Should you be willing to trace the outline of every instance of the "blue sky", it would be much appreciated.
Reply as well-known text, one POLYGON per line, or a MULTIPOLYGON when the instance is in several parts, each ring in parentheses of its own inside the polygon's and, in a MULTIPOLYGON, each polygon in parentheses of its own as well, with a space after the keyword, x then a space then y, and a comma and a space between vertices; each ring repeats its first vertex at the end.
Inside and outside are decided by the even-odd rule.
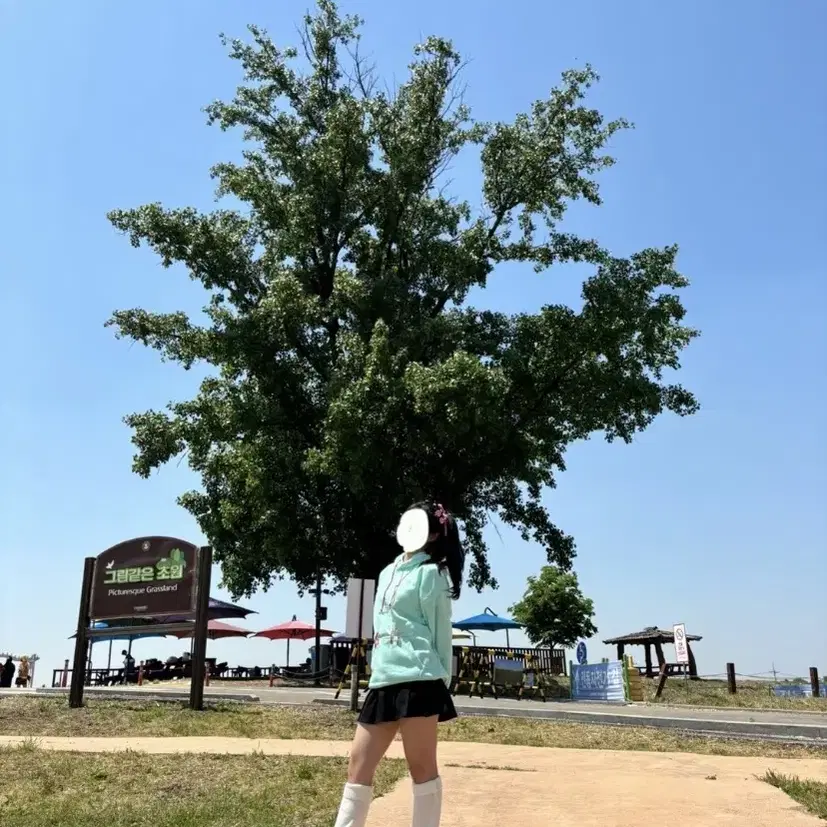
MULTIPOLYGON (((679 242, 681 267, 693 280, 685 296, 690 321, 704 332, 686 355, 681 380, 699 394, 703 411, 691 420, 664 417, 630 447, 596 440, 571 448, 568 469, 547 501, 556 520, 579 541, 576 565, 585 592, 595 600, 600 638, 680 621, 705 638, 696 648, 701 673, 716 674, 731 660, 741 673, 802 673, 812 664, 827 672, 824 590, 827 583, 827 402, 824 233, 827 226, 827 6, 820 0, 697 2, 691 4, 464 0, 403 4, 368 0, 343 4, 367 18, 364 43, 389 81, 403 77, 412 46, 430 32, 450 37, 469 59, 467 100, 480 120, 510 119, 548 91, 563 69, 590 61, 604 77, 592 100, 608 115, 631 118, 637 128, 614 139, 618 164, 602 178, 605 207, 573 210, 567 224, 624 254, 646 246, 679 242)), ((0 133, 3 391, 0 395, 0 498, 5 533, 0 548, 0 650, 41 653, 39 682, 70 653, 83 558, 131 536, 159 533, 200 541, 195 523, 173 500, 196 482, 184 465, 166 468, 146 482, 130 473, 131 447, 122 415, 191 395, 196 379, 137 347, 116 340, 102 324, 116 307, 198 311, 203 298, 182 272, 163 270, 149 253, 135 250, 107 224, 106 211, 151 202, 212 208, 211 163, 238 155, 240 138, 206 127, 201 106, 232 93, 240 77, 216 35, 243 35, 247 22, 263 24, 282 45, 295 42, 294 24, 308 5, 302 2, 53 3, 0 0, 0 80, 7 119, 0 133)), ((505 529, 488 533, 499 592, 463 595, 454 616, 506 610, 544 560, 541 551, 505 529)), ((494 277, 479 303, 511 312, 576 298, 578 270, 535 273, 516 268, 494 277)), ((250 628, 312 616, 312 603, 285 583, 246 602, 259 612, 250 628)), ((283 645, 260 641, 210 643, 210 653, 236 664, 283 662, 283 645)), ((465 161, 454 171, 455 191, 476 201, 477 169, 465 161)), ((137 657, 181 651, 180 641, 136 643, 137 657)), ((331 625, 343 626, 343 600, 329 601, 331 625)), ((591 658, 609 653, 595 640, 591 658)))

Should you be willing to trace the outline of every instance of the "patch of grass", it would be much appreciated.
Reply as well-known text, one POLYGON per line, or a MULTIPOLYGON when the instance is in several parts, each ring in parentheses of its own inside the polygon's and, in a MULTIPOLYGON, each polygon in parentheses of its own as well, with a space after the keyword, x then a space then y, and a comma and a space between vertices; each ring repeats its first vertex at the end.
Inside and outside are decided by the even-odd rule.
POLYGON ((787 776, 770 770, 760 779, 781 790, 804 807, 809 812, 822 819, 827 820, 827 783, 818 781, 802 780, 795 776, 787 776))
MULTIPOLYGON (((326 827, 333 823, 346 776, 346 759, 251 755, 244 756, 187 754, 162 756, 130 752, 103 754, 58 753, 28 748, 22 749, 0 749, 0 809, 3 827, 106 827, 117 825, 136 827, 326 827)), ((406 772, 404 761, 383 761, 376 778, 376 793, 383 796, 406 772)))
POLYGON ((706 737, 676 730, 619 726, 592 725, 530 719, 464 716, 439 729, 443 740, 475 742, 527 746, 632 751, 673 752, 754 757, 758 756, 786 758, 807 757, 827 758, 827 747, 792 745, 746 740, 706 737))
POLYGON ((646 702, 670 705, 688 705, 704 707, 757 708, 821 712, 827 713, 827 698, 797 697, 799 698, 778 697, 773 694, 771 685, 761 681, 745 681, 737 683, 737 694, 729 695, 726 680, 703 680, 693 681, 678 677, 667 679, 663 695, 660 699, 654 698, 658 680, 643 679, 646 702))
MULTIPOLYGON (((0 697, 0 735, 98 737, 226 736, 230 737, 348 741, 353 737, 355 718, 349 711, 330 706, 280 707, 235 704, 219 705, 202 712, 192 712, 182 704, 172 702, 89 700, 83 709, 69 710, 64 698, 0 697)), ((441 740, 524 746, 693 753, 740 756, 759 756, 783 758, 810 757, 827 758, 827 747, 789 745, 756 741, 707 738, 678 731, 620 726, 615 727, 517 718, 464 716, 439 728, 441 740)))

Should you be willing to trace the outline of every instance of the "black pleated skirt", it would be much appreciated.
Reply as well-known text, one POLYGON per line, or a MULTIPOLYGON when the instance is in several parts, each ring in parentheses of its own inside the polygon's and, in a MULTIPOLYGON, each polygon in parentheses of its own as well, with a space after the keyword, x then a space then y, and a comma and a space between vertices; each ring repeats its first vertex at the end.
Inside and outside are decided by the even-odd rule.
POLYGON ((450 693, 442 679, 408 682, 369 690, 358 719, 360 723, 367 725, 394 722, 406 718, 430 717, 437 716, 441 723, 457 718, 457 713, 450 693))

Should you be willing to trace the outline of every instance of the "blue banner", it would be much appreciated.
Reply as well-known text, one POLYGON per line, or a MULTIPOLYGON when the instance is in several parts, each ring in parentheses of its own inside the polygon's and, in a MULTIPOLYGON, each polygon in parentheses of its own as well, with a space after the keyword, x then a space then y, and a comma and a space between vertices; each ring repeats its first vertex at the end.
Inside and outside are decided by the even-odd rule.
POLYGON ((571 688, 571 697, 575 700, 586 700, 620 702, 625 702, 625 688, 623 672, 623 665, 621 661, 610 661, 605 663, 582 665, 572 665, 571 688))
MULTIPOLYGON (((773 687, 773 692, 776 697, 812 697, 812 687, 808 684, 786 684, 784 685, 777 685, 773 687)), ((820 694, 824 694, 826 687, 822 687, 820 694)))

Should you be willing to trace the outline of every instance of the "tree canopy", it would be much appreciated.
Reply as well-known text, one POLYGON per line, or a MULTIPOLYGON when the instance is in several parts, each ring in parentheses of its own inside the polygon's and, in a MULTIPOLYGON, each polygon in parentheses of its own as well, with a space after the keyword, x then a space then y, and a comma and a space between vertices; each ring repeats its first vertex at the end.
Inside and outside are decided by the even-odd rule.
POLYGON ((538 577, 528 577, 526 590, 521 600, 509 609, 513 617, 524 626, 524 630, 532 644, 553 647, 571 648, 580 637, 590 638, 598 631, 592 620, 594 614, 593 601, 583 596, 579 586, 577 575, 572 571, 565 571, 556 566, 543 566, 538 577))
POLYGON ((566 446, 596 433, 629 441, 664 411, 691 415, 698 406, 691 393, 665 379, 696 332, 686 326, 678 291, 689 283, 676 269, 677 247, 645 249, 627 258, 613 255, 594 240, 575 236, 560 226, 570 202, 602 203, 595 175, 614 162, 604 147, 627 121, 607 121, 583 100, 597 76, 590 67, 567 71, 548 96, 508 123, 474 121, 457 85, 463 63, 450 41, 431 36, 415 48, 407 79, 391 94, 359 51, 359 19, 340 14, 332 0, 318 0, 316 11, 306 16, 298 48, 280 48, 255 25, 248 40, 224 40, 245 77, 234 98, 207 106, 208 122, 242 132, 246 146, 241 163, 220 163, 212 169, 219 196, 232 198, 233 206, 206 213, 156 204, 110 212, 109 219, 135 246, 148 245, 166 267, 180 263, 209 293, 203 324, 182 313, 156 313, 141 308, 115 311, 109 322, 120 336, 143 343, 187 369, 199 362, 210 367, 196 397, 126 417, 136 449, 133 470, 142 476, 183 454, 203 485, 179 497, 211 543, 229 589, 238 596, 286 575, 307 586, 319 570, 335 578, 376 571, 396 553, 393 534, 399 514, 413 501, 433 496, 457 515, 464 530, 472 586, 495 585, 483 536, 484 525, 496 518, 543 546, 551 562, 567 570, 576 554, 573 539, 553 523, 540 498, 563 469, 566 446), (484 287, 504 262, 520 262, 542 274, 563 262, 588 262, 594 270, 582 285, 582 308, 549 303, 533 312, 511 315, 469 303, 469 291, 484 287), (465 200, 450 193, 445 171, 459 153, 476 148, 481 166, 481 193, 465 200))

